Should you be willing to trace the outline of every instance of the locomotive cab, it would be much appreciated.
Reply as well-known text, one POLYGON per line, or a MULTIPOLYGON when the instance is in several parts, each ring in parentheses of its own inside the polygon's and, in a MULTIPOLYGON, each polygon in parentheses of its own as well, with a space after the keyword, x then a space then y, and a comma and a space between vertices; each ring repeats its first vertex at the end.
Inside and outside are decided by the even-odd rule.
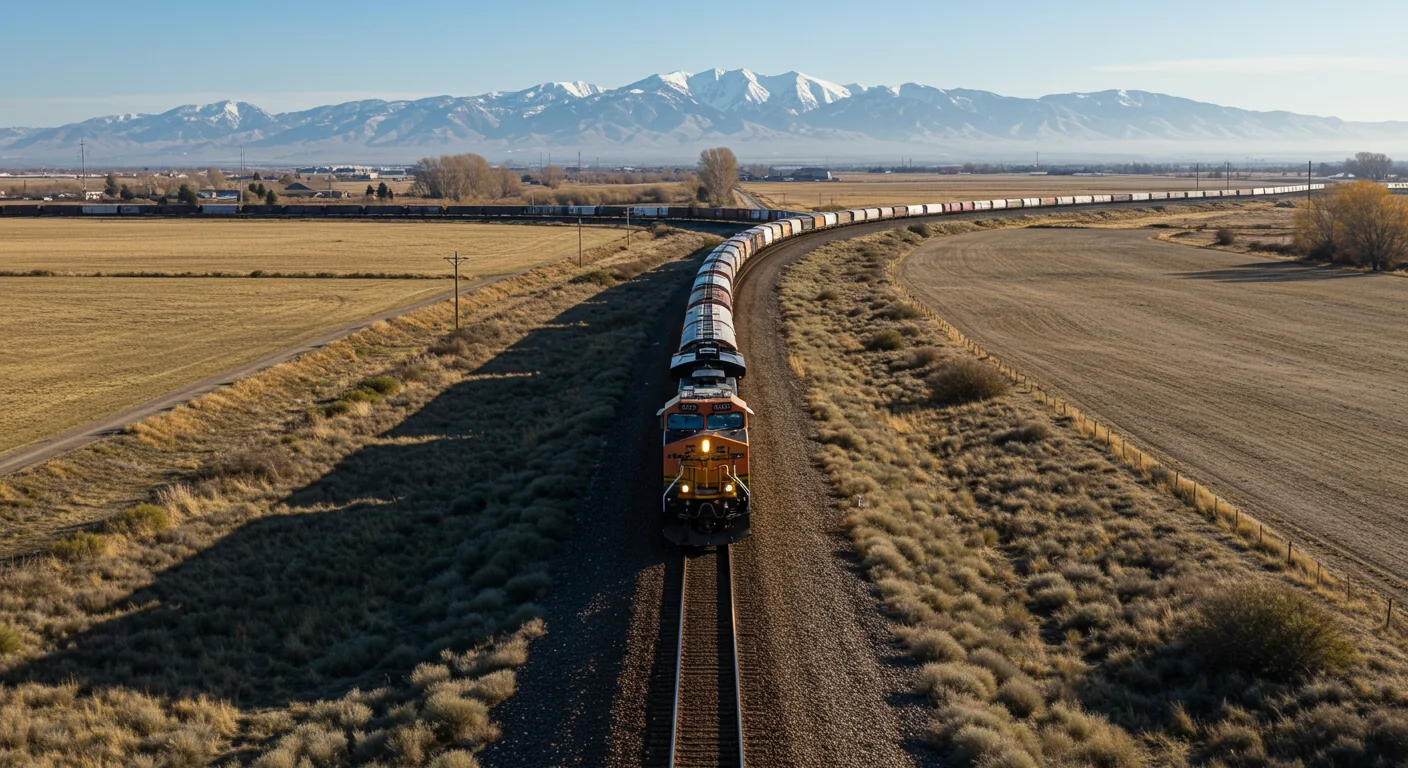
POLYGON ((721 370, 702 369, 681 382, 679 394, 657 413, 661 420, 664 467, 662 505, 663 531, 667 540, 683 546, 715 546, 743 540, 750 532, 750 504, 748 484, 748 420, 752 413, 747 404, 736 396, 736 380, 721 370))

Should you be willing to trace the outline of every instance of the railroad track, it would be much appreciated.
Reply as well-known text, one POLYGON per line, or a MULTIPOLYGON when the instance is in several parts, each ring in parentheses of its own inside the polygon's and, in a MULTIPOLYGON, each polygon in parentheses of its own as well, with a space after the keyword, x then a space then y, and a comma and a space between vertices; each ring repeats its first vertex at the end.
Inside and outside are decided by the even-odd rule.
POLYGON ((690 768, 698 766, 745 768, 738 636, 729 548, 722 547, 687 555, 667 571, 661 613, 655 672, 648 703, 645 765, 690 768))

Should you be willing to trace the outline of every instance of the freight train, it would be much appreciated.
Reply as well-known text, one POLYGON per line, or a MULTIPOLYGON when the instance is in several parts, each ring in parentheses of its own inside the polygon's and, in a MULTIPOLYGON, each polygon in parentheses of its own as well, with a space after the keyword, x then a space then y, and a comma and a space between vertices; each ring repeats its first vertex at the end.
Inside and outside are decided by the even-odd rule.
POLYGON ((812 214, 768 209, 654 205, 562 206, 442 205, 436 204, 378 205, 306 204, 260 205, 209 204, 194 205, 31 203, 6 203, 0 206, 0 216, 36 216, 144 217, 153 216, 235 217, 456 219, 561 219, 702 220, 736 222, 776 222, 796 219, 802 231, 878 219, 995 210, 1132 202, 1275 195, 1307 190, 1306 185, 1241 189, 1035 197, 875 207, 845 211, 812 214))
POLYGON ((750 536, 752 507, 749 483, 749 426, 754 413, 739 396, 739 383, 747 370, 734 327, 734 292, 745 264, 763 250, 786 239, 814 231, 877 220, 1008 209, 1126 202, 1278 195, 1321 189, 1323 185, 1295 185, 1279 187, 1189 192, 1162 192, 1022 198, 878 207, 821 213, 768 212, 774 219, 752 227, 724 241, 707 256, 696 275, 687 306, 678 349, 671 359, 670 374, 677 382, 677 393, 657 412, 663 445, 663 488, 660 520, 664 538, 675 544, 690 547, 718 546, 740 541, 750 536))

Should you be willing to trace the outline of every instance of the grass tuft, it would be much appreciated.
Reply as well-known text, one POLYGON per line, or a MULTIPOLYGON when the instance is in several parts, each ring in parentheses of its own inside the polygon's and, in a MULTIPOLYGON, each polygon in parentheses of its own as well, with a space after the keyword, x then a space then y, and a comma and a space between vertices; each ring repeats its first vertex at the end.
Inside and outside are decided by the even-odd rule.
POLYGON ((0 624, 0 657, 13 655, 19 652, 23 646, 23 643, 20 635, 14 628, 4 624, 0 624))

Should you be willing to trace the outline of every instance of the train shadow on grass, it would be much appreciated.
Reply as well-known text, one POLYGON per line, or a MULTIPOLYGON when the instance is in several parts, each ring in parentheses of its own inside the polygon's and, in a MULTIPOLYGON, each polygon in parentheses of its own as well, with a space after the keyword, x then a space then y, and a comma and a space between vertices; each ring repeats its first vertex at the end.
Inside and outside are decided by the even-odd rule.
POLYGON ((1368 273, 1314 262, 1274 260, 1229 266, 1225 268, 1204 271, 1175 273, 1176 278, 1234 283, 1263 283, 1315 281, 1365 277, 1368 273))
POLYGON ((255 519, 156 575, 153 583, 126 598, 134 610, 70 638, 63 649, 11 671, 9 681, 75 682, 86 689, 121 686, 164 696, 214 696, 246 706, 273 707, 342 695, 350 689, 402 685, 412 668, 447 649, 464 650, 535 615, 550 583, 546 564, 587 510, 578 509, 593 472, 609 470, 612 456, 602 440, 618 417, 616 405, 634 384, 629 380, 667 297, 686 282, 698 259, 665 265, 568 309, 474 370, 475 376, 454 386, 286 499, 290 514, 255 519))

